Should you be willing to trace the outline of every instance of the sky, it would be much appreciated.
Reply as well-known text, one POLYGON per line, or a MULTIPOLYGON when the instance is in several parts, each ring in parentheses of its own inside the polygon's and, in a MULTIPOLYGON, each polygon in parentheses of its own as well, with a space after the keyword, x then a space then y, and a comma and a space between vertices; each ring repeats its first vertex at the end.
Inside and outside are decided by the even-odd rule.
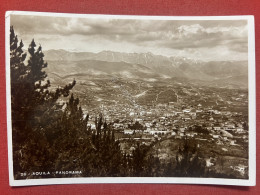
POLYGON ((248 60, 248 32, 246 20, 210 20, 160 20, 129 19, 93 18, 73 18, 65 17, 43 16, 15 15, 11 15, 11 25, 13 25, 19 40, 23 40, 25 49, 27 49, 33 37, 37 45, 41 45, 43 50, 57 49, 61 49, 78 52, 98 52, 106 50, 131 53, 145 53, 150 52, 157 55, 170 56, 179 56, 198 60, 207 61, 248 60))

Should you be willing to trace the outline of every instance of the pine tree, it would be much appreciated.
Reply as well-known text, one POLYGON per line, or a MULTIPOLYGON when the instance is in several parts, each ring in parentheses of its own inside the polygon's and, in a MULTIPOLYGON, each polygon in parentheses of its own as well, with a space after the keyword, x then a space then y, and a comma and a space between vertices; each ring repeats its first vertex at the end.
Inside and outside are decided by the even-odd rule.
POLYGON ((23 92, 26 88, 25 84, 27 73, 27 68, 24 63, 26 56, 26 55, 22 49, 24 45, 21 39, 20 43, 18 47, 18 40, 17 36, 14 31, 13 27, 11 27, 10 30, 10 58, 11 80, 11 97, 12 111, 13 133, 13 142, 15 146, 16 144, 14 143, 20 143, 22 138, 24 138, 24 134, 27 133, 18 129, 24 129, 25 125, 24 123, 25 119, 24 112, 23 113, 24 106, 25 108, 24 103, 22 99, 23 95, 23 92))
POLYGON ((23 44, 21 40, 18 47, 18 39, 14 31, 13 26, 10 29, 10 58, 11 80, 11 96, 12 118, 13 153, 14 163, 14 170, 15 174, 21 171, 29 171, 35 166, 44 168, 50 162, 52 157, 46 154, 49 154, 48 150, 50 146, 50 143, 46 137, 46 130, 56 124, 55 122, 59 116, 53 114, 57 106, 56 102, 62 95, 66 97, 69 95, 69 91, 73 88, 76 82, 74 81, 63 88, 58 88, 54 91, 50 91, 49 88, 51 85, 49 80, 46 80, 47 75, 43 69, 47 67, 47 63, 43 60, 44 56, 41 46, 35 49, 36 45, 33 39, 28 49, 29 57, 28 64, 25 64, 26 55, 23 49, 23 44))

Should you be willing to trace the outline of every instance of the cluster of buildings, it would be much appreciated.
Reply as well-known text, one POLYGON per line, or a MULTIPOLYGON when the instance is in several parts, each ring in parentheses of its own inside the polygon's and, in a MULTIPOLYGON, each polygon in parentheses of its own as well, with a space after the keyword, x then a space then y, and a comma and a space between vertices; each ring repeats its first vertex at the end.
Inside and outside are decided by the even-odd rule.
MULTIPOLYGON (((234 135, 244 135, 243 139, 246 141, 247 137, 245 134, 247 131, 247 121, 244 120, 244 115, 240 112, 231 112, 224 108, 219 110, 214 109, 211 107, 203 107, 200 103, 196 106, 190 106, 174 102, 170 102, 166 104, 159 104, 153 107, 149 106, 139 106, 135 108, 130 105, 118 105, 102 106, 102 112, 105 117, 105 120, 112 125, 114 130, 117 132, 118 138, 126 138, 130 137, 135 138, 162 138, 166 136, 175 136, 176 138, 180 138, 184 136, 195 137, 204 133, 210 135, 212 139, 218 140, 219 145, 224 141, 231 140, 230 143, 235 145, 235 140, 233 140, 234 135)), ((89 124, 95 129, 95 119, 90 116, 90 120, 89 124)))
MULTIPOLYGON (((96 129, 95 124, 95 117, 102 113, 106 122, 113 126, 116 139, 120 140, 120 145, 122 150, 130 154, 134 148, 136 141, 146 145, 150 145, 158 140, 171 138, 172 139, 181 139, 185 138, 198 140, 198 143, 207 143, 214 147, 214 143, 220 148, 222 148, 222 153, 229 152, 233 146, 241 149, 248 144, 248 98, 247 93, 241 93, 241 91, 231 91, 227 89, 217 89, 213 92, 208 89, 185 89, 185 93, 179 92, 184 89, 176 90, 178 94, 178 100, 174 102, 157 103, 145 102, 141 104, 134 100, 129 103, 117 101, 111 102, 102 101, 99 107, 91 109, 86 109, 90 113, 89 124, 93 130, 96 129)), ((240 167, 246 167, 247 163, 242 162, 240 167)), ((237 169, 244 174, 242 168, 237 169)), ((209 161, 209 166, 215 164, 209 161)))
POLYGON ((107 103, 104 100, 100 106, 87 111, 91 114, 89 124, 93 130, 95 127, 95 116, 98 116, 101 111, 107 123, 113 124, 113 128, 117 133, 119 139, 126 137, 138 138, 142 137, 147 138, 162 138, 166 136, 175 136, 176 138, 180 138, 184 136, 193 137, 203 132, 210 135, 212 139, 217 140, 220 145, 224 141, 231 140, 230 143, 235 145, 234 135, 242 135, 245 142, 247 141, 248 119, 248 114, 233 108, 242 107, 247 107, 247 94, 239 91, 233 91, 222 89, 217 89, 213 92, 208 89, 196 88, 191 87, 191 88, 184 88, 176 89, 178 96, 178 100, 175 102, 171 102, 151 104, 147 101, 147 103, 139 104, 135 102, 128 103, 124 102, 107 103), (182 92, 185 89, 185 93, 182 92))

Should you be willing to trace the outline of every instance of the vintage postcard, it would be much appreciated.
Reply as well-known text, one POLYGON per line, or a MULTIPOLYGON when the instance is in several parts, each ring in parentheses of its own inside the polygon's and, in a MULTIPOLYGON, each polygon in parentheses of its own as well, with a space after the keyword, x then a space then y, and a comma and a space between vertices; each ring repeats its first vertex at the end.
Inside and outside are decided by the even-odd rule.
POLYGON ((255 147, 256 120, 255 101, 255 59, 254 16, 234 16, 188 17, 89 15, 8 11, 6 15, 6 74, 9 171, 10 186, 83 183, 176 183, 238 185, 250 186, 255 185, 256 170, 255 147))

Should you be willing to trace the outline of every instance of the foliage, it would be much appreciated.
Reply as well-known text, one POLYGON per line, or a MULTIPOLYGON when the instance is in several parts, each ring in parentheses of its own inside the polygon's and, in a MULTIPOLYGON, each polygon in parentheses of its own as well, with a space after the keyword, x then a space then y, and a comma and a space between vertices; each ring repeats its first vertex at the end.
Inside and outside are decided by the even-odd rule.
POLYGON ((210 133, 205 127, 195 125, 193 128, 193 132, 194 130, 195 132, 207 135, 210 133))
POLYGON ((200 177, 204 176, 205 172, 205 166, 206 168, 205 161, 206 160, 202 160, 200 157, 198 149, 196 145, 193 145, 188 142, 187 137, 184 142, 184 144, 182 148, 179 148, 179 150, 176 156, 176 160, 177 164, 175 168, 175 176, 182 177, 200 177))
POLYGON ((146 128, 141 124, 137 121, 132 125, 129 125, 128 127, 133 130, 145 130, 146 128))
POLYGON ((33 39, 28 49, 29 56, 27 65, 25 63, 27 55, 23 50, 23 44, 22 40, 18 45, 18 39, 14 31, 13 26, 10 29, 10 58, 11 80, 11 95, 12 117, 12 129, 14 161, 14 172, 20 171, 19 172, 31 170, 33 166, 30 164, 34 164, 44 168, 51 163, 45 160, 46 156, 51 159, 52 155, 48 151, 50 146, 47 140, 45 132, 50 124, 54 124, 59 115, 54 112, 60 107, 56 102, 60 96, 68 97, 70 91, 76 83, 75 81, 62 88, 58 88, 52 92, 49 89, 51 85, 49 80, 46 80, 47 75, 43 69, 47 67, 47 63, 43 59, 44 55, 41 46, 35 49, 36 45, 33 39), (37 150, 37 148, 44 148, 41 150, 37 150))

